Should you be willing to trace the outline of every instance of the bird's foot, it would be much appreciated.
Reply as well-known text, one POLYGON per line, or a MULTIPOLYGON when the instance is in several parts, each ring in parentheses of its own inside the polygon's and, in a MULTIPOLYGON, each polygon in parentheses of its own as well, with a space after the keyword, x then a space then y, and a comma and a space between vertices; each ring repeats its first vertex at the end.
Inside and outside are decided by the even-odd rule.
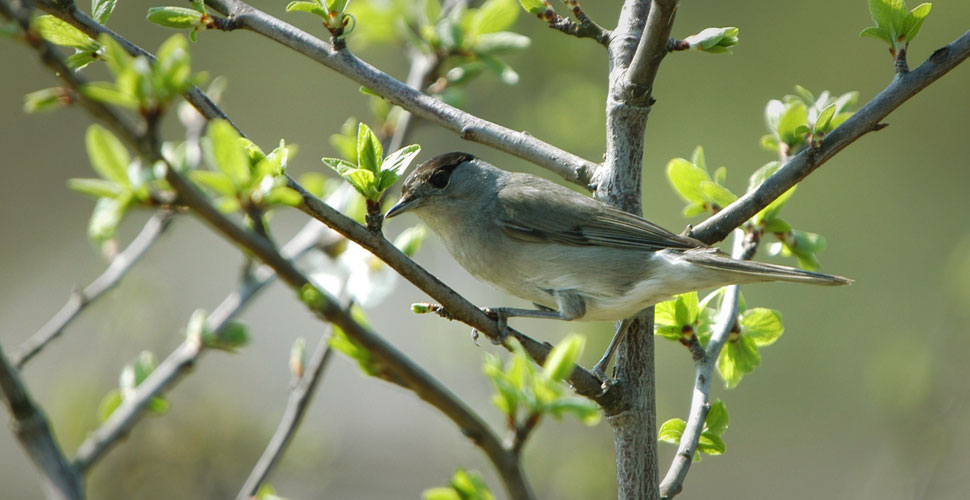
POLYGON ((482 311, 491 318, 495 319, 498 332, 498 337, 494 338, 488 338, 493 345, 504 345, 506 339, 509 335, 508 322, 508 314, 503 308, 482 308, 482 311))

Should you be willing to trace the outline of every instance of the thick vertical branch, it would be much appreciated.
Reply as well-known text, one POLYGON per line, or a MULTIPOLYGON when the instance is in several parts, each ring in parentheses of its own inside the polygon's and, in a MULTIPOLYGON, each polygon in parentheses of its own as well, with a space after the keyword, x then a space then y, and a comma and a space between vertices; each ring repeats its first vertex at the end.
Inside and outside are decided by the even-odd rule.
MULTIPOLYGON (((659 63, 665 54, 676 3, 671 1, 628 0, 624 5, 609 46, 610 68, 607 104, 607 151, 605 161, 593 177, 596 198, 632 213, 641 214, 641 166, 644 147, 644 132, 652 100, 651 91, 659 63)), ((626 388, 624 404, 606 410, 608 419, 613 429, 616 454, 619 499, 653 499, 659 496, 656 428, 653 320, 653 307, 639 313, 619 347, 615 371, 616 381, 626 388)))

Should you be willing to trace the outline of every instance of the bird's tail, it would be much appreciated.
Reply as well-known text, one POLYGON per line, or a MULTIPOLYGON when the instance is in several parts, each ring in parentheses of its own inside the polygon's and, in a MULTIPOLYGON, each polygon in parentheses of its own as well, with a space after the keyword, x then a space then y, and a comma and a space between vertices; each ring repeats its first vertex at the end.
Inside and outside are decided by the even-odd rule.
POLYGON ((832 286, 850 285, 854 281, 844 277, 808 271, 786 266, 750 261, 734 259, 722 254, 713 252, 688 252, 682 254, 684 258, 693 264, 719 271, 723 271, 738 275, 739 282, 782 281, 814 284, 832 286))

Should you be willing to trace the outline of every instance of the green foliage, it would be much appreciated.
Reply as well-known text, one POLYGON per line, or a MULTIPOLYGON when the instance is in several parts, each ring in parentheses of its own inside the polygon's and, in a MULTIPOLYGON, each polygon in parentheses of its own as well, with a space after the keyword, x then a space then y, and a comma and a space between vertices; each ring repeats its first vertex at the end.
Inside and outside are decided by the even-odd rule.
MULTIPOLYGON (((344 330, 333 324, 333 334, 329 340, 329 345, 334 349, 344 354, 356 362, 359 368, 365 375, 388 379, 390 378, 390 373, 386 365, 369 350, 347 334, 344 330)), ((355 305, 351 310, 351 318, 364 327, 368 326, 363 310, 355 305)))
MULTIPOLYGON (((414 158, 420 151, 420 146, 416 144, 406 146, 390 154, 382 159, 382 147, 379 139, 366 124, 359 123, 356 144, 356 164, 337 158, 322 158, 322 162, 336 172, 353 186, 355 190, 368 200, 376 202, 386 190, 396 183, 414 158)), ((336 142, 341 146, 345 146, 344 135, 336 135, 336 142)))
POLYGON ((324 26, 333 36, 338 38, 347 35, 356 28, 356 23, 350 24, 354 17, 348 14, 347 15, 346 10, 349 0, 327 0, 325 4, 318 0, 295 0, 286 5, 286 12, 303 12, 318 16, 322 21, 324 26), (345 29, 349 24, 350 30, 345 29))
POLYGON ((75 53, 66 59, 66 63, 72 70, 80 70, 92 62, 103 56, 103 48, 102 44, 68 23, 52 15, 44 15, 34 18, 32 24, 34 30, 50 43, 75 49, 75 53))
POLYGON ((519 0, 520 4, 525 11, 531 14, 538 15, 544 14, 549 7, 550 9, 548 2, 543 0, 519 0))
POLYGON ((193 0, 189 3, 193 4, 191 8, 173 6, 153 7, 148 9, 146 19, 162 26, 175 29, 190 29, 190 39, 196 42, 198 30, 207 29, 212 27, 212 19, 207 13, 203 0, 193 0))
POLYGON ((288 180, 285 174, 289 159, 296 153, 296 146, 287 144, 281 139, 279 145, 268 154, 264 154, 262 150, 248 139, 242 138, 230 124, 223 120, 212 120, 209 125, 207 135, 202 143, 208 170, 199 169, 188 172, 189 178, 209 191, 216 199, 217 206, 225 213, 256 208, 263 211, 279 206, 299 206, 303 200, 298 192, 287 186, 288 180))
POLYGON ((923 22, 930 12, 932 7, 932 3, 923 3, 908 11, 904 0, 869 0, 869 8, 871 17, 876 25, 863 29, 859 36, 869 36, 882 40, 890 45, 890 51, 894 58, 905 52, 909 44, 917 35, 923 22))
POLYGON ((696 34, 688 37, 683 40, 692 49, 710 53, 731 53, 730 47, 739 44, 739 28, 733 27, 727 27, 713 28, 707 28, 696 34))
POLYGON ((53 87, 32 92, 25 95, 23 111, 28 114, 52 111, 72 102, 72 98, 70 92, 66 89, 62 87, 53 87))
MULTIPOLYGON (((98 410, 99 421, 103 422, 109 418, 114 411, 126 401, 134 397, 136 389, 158 366, 158 361, 155 355, 149 351, 142 351, 134 360, 123 367, 119 379, 119 387, 110 391, 100 402, 98 410)), ((153 414, 165 414, 169 409, 170 405, 163 396, 155 396, 149 401, 148 408, 153 414)))
POLYGON ((207 319, 207 312, 201 309, 196 309, 190 317, 186 329, 186 336, 206 348, 217 349, 232 353, 249 343, 250 336, 247 326, 237 322, 228 322, 221 328, 215 331, 210 330, 206 325, 207 319))
POLYGON ((306 283, 301 288, 298 295, 301 302, 313 310, 318 311, 325 307, 328 301, 329 301, 326 295, 312 284, 306 283))
POLYGON ((675 190, 688 204, 683 210, 683 215, 689 217, 709 211, 717 211, 736 200, 737 196, 722 184, 725 180, 727 170, 722 167, 716 171, 714 180, 707 171, 703 148, 698 146, 695 150, 691 161, 681 158, 675 158, 668 163, 666 169, 667 178, 675 190))
POLYGON ((487 353, 484 365, 484 371, 491 381, 496 391, 492 398, 493 403, 508 419, 510 427, 517 430, 521 425, 534 426, 538 419, 547 414, 560 419, 565 413, 574 415, 587 425, 595 425, 601 417, 598 406, 586 399, 570 395, 562 381, 571 374, 575 362, 584 347, 585 337, 574 334, 566 337, 550 351, 541 370, 534 364, 517 341, 510 339, 512 354, 505 364, 496 356, 487 353))
POLYGON ((706 340, 710 336, 713 314, 708 305, 717 296, 717 292, 710 294, 700 301, 698 299, 698 293, 694 291, 679 295, 670 300, 655 305, 655 333, 667 339, 687 343, 694 334, 700 339, 706 340))
POLYGON ((737 331, 731 332, 727 341, 717 360, 717 370, 729 388, 736 387, 744 375, 750 373, 760 364, 761 358, 758 349, 772 344, 780 337, 784 330, 779 311, 760 307, 746 310, 744 303, 740 303, 737 324, 737 331))
MULTIPOLYGON (((694 456, 694 462, 701 460, 701 454, 720 455, 726 451, 726 445, 722 437, 729 424, 729 417, 724 403, 719 398, 709 408, 694 456)), ((661 426, 659 432, 659 441, 679 445, 683 433, 686 427, 686 422, 678 417, 666 421, 661 426)))
POLYGON ((277 494, 274 487, 267 483, 263 483, 259 488, 253 498, 256 500, 288 500, 288 499, 277 494))
POLYGON ((780 233, 775 233, 780 241, 771 244, 768 248, 770 255, 794 256, 797 260, 799 267, 809 270, 817 270, 821 266, 817 254, 825 249, 827 245, 826 239, 818 234, 790 228, 788 232, 780 233))
POLYGON ((502 82, 510 85, 518 82, 518 73, 502 58, 507 54, 525 49, 532 43, 528 37, 508 30, 513 26, 520 12, 515 0, 486 0, 477 8, 468 8, 463 4, 456 5, 446 13, 442 12, 440 0, 380 3, 372 0, 357 2, 351 6, 359 26, 355 39, 363 43, 399 43, 406 41, 422 52, 437 54, 442 60, 439 68, 445 80, 438 83, 433 91, 452 104, 458 103, 462 97, 459 87, 466 84, 487 70, 499 76, 502 82))
POLYGON ((474 471, 469 471, 459 467, 455 472, 450 481, 448 486, 434 488, 423 491, 422 500, 494 500, 494 498, 480 474, 474 471))
POLYGON ((82 87, 82 93, 87 97, 110 104, 136 110, 144 116, 150 118, 158 117, 172 102, 193 86, 202 83, 206 78, 204 73, 191 74, 191 61, 187 43, 183 35, 175 35, 163 42, 156 53, 157 59, 153 66, 145 56, 132 57, 110 37, 104 34, 99 37, 100 42, 104 47, 104 58, 116 81, 110 82, 92 82, 82 87))
POLYGON ((102 24, 106 24, 117 4, 117 0, 92 0, 92 9, 91 7, 92 16, 96 21, 102 24))
POLYGON ((823 91, 817 98, 804 87, 796 86, 794 94, 788 95, 781 100, 770 100, 765 109, 765 118, 770 134, 762 137, 761 144, 764 149, 771 151, 781 151, 787 156, 792 156, 804 148, 817 144, 827 134, 840 125, 853 114, 852 109, 858 101, 858 92, 848 92, 837 97, 833 96, 827 91, 823 91))

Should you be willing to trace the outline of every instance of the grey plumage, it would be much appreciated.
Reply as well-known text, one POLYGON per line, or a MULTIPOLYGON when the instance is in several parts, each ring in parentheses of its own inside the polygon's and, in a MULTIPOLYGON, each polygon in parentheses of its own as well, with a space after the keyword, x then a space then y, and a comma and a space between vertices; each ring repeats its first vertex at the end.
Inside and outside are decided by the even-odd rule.
POLYGON ((696 240, 673 233, 639 217, 631 215, 549 181, 531 175, 504 171, 465 153, 447 153, 422 164, 405 181, 400 202, 388 212, 388 217, 411 210, 442 238, 446 246, 459 263, 475 277, 558 313, 562 320, 620 320, 676 294, 710 287, 768 281, 786 281, 830 285, 848 285, 849 279, 784 266, 733 259, 696 240))

